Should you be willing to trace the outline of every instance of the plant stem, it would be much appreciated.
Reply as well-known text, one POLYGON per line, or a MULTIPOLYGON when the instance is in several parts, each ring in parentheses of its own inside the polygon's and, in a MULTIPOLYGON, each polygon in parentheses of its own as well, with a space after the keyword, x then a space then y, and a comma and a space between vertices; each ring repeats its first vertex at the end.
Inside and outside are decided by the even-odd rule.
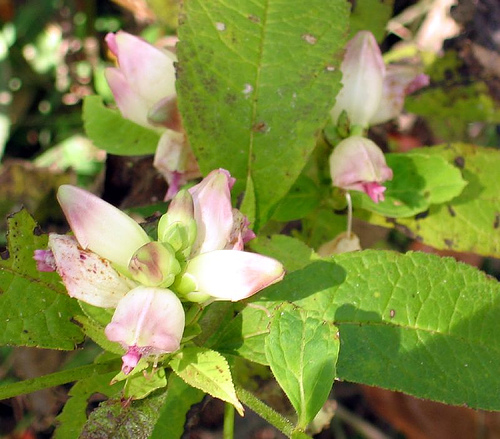
POLYGON ((99 375, 120 369, 120 360, 116 359, 107 362, 83 366, 46 375, 40 377, 0 386, 0 400, 6 399, 15 396, 30 393, 47 388, 64 384, 81 379, 88 378, 95 375, 99 375))
POLYGON ((346 192, 345 195, 347 202, 348 211, 347 212, 347 236, 348 240, 351 236, 352 230, 352 201, 351 196, 349 192, 346 192))
POLYGON ((288 437, 291 437, 294 430, 294 426, 290 421, 274 410, 252 394, 240 386, 236 385, 236 393, 241 402, 275 427, 288 437))
POLYGON ((225 402, 224 418, 223 435, 223 439, 234 439, 234 423, 235 409, 232 404, 225 402))

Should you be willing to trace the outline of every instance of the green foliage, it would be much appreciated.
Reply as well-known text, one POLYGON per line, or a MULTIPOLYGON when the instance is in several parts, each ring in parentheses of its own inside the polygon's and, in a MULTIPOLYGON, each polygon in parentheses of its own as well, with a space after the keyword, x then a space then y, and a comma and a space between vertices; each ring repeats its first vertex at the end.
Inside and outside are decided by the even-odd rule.
POLYGON ((141 126, 133 122, 122 117, 118 110, 115 110, 105 107, 101 97, 95 96, 87 96, 84 101, 83 112, 84 125, 86 134, 96 146, 110 153, 127 156, 130 155, 141 155, 152 154, 155 152, 161 133, 141 126))
POLYGON ((71 350, 79 343, 83 341, 83 333, 72 321, 74 316, 80 314, 77 302, 69 297, 60 282, 59 276, 54 273, 38 273, 33 256, 35 250, 47 248, 47 235, 41 235, 40 230, 27 211, 23 210, 8 219, 8 257, 0 262, 0 344, 18 346, 32 346, 41 348, 71 350))
POLYGON ((460 170, 438 155, 426 154, 429 149, 403 154, 386 154, 387 165, 395 172, 393 179, 384 183, 387 189, 385 193, 385 201, 375 204, 366 194, 356 191, 352 192, 353 203, 355 207, 359 207, 379 214, 394 218, 413 216, 428 209, 433 204, 440 204, 451 200, 459 195, 467 184, 462 177, 460 170))
MULTIPOLYGON (((471 407, 492 410, 500 410, 500 397, 487 389, 497 388, 499 379, 491 367, 500 361, 500 337, 495 327, 500 307, 500 284, 480 271, 451 259, 420 253, 400 254, 382 251, 365 251, 340 255, 329 261, 318 261, 288 275, 282 282, 272 286, 254 298, 254 303, 272 310, 284 301, 291 302, 300 309, 318 313, 318 318, 331 322, 339 328, 341 345, 337 369, 338 378, 401 391, 450 404, 466 404, 471 407)), ((249 354, 248 359, 258 361, 264 351, 264 339, 242 331, 241 340, 252 338, 254 354, 249 354)), ((242 319, 256 310, 248 308, 242 311, 242 319)), ((300 336, 300 330, 289 335, 296 341, 300 336)), ((242 350, 245 355, 250 352, 242 350)))
POLYGON ((227 361, 222 355, 215 351, 200 347, 186 347, 172 358, 170 365, 174 372, 178 375, 188 384, 224 401, 228 402, 234 405, 238 412, 243 416, 243 407, 236 396, 230 370, 227 361))
POLYGON ((394 0, 356 0, 353 4, 350 20, 350 39, 359 31, 364 30, 368 30, 372 32, 379 43, 381 43, 386 33, 386 25, 392 14, 394 0))
POLYGON ((496 257, 500 257, 500 235, 498 231, 500 226, 500 182, 497 177, 500 166, 500 150, 492 149, 470 145, 455 143, 425 149, 426 154, 441 157, 460 169, 467 185, 461 194, 452 200, 440 205, 431 205, 426 215, 410 218, 400 218, 396 220, 373 215, 366 217, 369 221, 379 225, 394 227, 423 242, 439 249, 450 249, 460 251, 467 251, 496 257))
POLYGON ((205 395, 202 391, 187 384, 181 378, 174 374, 169 374, 166 400, 160 411, 159 418, 155 425, 152 433, 149 439, 180 439, 184 431, 184 427, 187 413, 193 404, 200 402, 205 395))
POLYGON ((142 373, 138 373, 131 376, 126 380, 124 388, 124 395, 126 398, 143 399, 154 391, 167 385, 167 381, 165 369, 160 368, 155 370, 142 373))
POLYGON ((255 213, 255 223, 257 227, 265 223, 270 216, 274 207, 289 190, 301 171, 314 147, 319 130, 325 123, 339 88, 340 74, 338 53, 343 46, 347 22, 348 6, 344 0, 298 2, 237 0, 229 5, 221 1, 206 2, 192 1, 185 3, 185 15, 179 27, 178 64, 178 99, 186 131, 203 173, 219 167, 227 168, 237 180, 236 194, 240 193, 246 184, 255 190, 246 196, 255 200, 255 206, 246 206, 246 212, 255 213))
POLYGON ((92 412, 79 439, 113 438, 116 439, 148 439, 159 415, 159 410, 165 402, 166 396, 166 392, 163 388, 151 394, 148 398, 135 401, 128 401, 117 398, 110 399, 100 404, 100 406, 92 412))
POLYGON ((271 323, 269 336, 266 338, 265 347, 266 358, 276 379, 287 395, 298 414, 298 427, 304 429, 319 411, 327 399, 331 389, 335 375, 335 368, 340 345, 337 333, 338 329, 331 323, 316 317, 315 312, 297 309, 290 305, 284 305, 277 309, 271 323))
POLYGON ((273 214, 272 219, 285 222, 300 219, 304 217, 315 209, 321 203, 319 187, 310 178, 300 175, 287 194, 278 205, 273 214))
POLYGON ((87 409, 91 396, 97 393, 110 397, 118 392, 121 387, 121 383, 111 386, 110 382, 116 372, 112 372, 102 375, 98 375, 78 381, 69 392, 70 399, 66 403, 61 413, 56 419, 59 425, 54 434, 54 439, 75 439, 79 438, 84 425, 87 420, 87 409))

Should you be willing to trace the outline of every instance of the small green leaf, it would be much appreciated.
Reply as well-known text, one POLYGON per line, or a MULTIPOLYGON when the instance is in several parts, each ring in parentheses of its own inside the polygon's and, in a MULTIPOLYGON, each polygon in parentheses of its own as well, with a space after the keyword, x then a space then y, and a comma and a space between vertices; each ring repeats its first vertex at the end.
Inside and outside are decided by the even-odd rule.
POLYGON ((165 370, 163 367, 150 372, 134 374, 126 380, 124 388, 124 394, 126 398, 143 399, 154 391, 167 385, 167 380, 165 370))
POLYGON ((199 347, 186 347, 172 358, 170 365, 175 373, 179 375, 186 383, 222 400, 233 404, 239 413, 243 416, 243 407, 236 396, 235 390, 230 371, 227 361, 222 355, 215 351, 199 347))
POLYGON ((363 218, 373 223, 387 227, 394 227, 406 234, 438 249, 448 249, 471 252, 500 258, 500 180, 497 173, 500 168, 500 150, 457 143, 445 145, 425 148, 426 155, 433 155, 447 160, 449 164, 461 170, 464 178, 468 184, 459 196, 441 205, 431 205, 426 215, 413 218, 402 218, 394 219, 372 214, 363 218))
POLYGON ((184 426, 186 422, 186 416, 192 405, 201 401, 206 393, 185 383, 183 379, 172 373, 168 378, 168 383, 166 401, 160 411, 159 418, 155 425, 152 433, 149 439, 180 439, 184 432, 184 426))
POLYGON ((335 376, 335 368, 340 345, 338 335, 338 329, 331 323, 317 318, 314 313, 298 309, 290 305, 285 305, 278 308, 272 320, 269 335, 266 339, 265 346, 266 357, 276 379, 287 395, 298 414, 298 427, 304 429, 319 411, 327 399, 333 384, 335 376))
POLYGON ((84 336, 81 330, 72 321, 74 316, 81 313, 77 302, 68 296, 57 273, 39 273, 33 258, 35 249, 47 249, 47 235, 42 235, 37 225, 25 209, 8 218, 8 258, 0 261, 0 344, 18 346, 32 346, 42 348, 72 350, 79 343, 83 341, 84 336))
POLYGON ((129 402, 119 398, 110 399, 100 404, 99 407, 92 412, 79 439, 113 438, 144 439, 150 438, 149 437, 158 418, 160 408, 164 404, 166 397, 166 390, 159 389, 144 399, 129 402))
POLYGON ((379 214, 394 218, 407 217, 415 215, 428 209, 431 204, 437 204, 447 202, 458 196, 467 184, 462 177, 460 170, 455 167, 439 156, 426 154, 427 149, 423 152, 400 154, 386 154, 387 163, 394 173, 393 179, 384 183, 387 189, 385 193, 385 201, 376 204, 365 194, 356 191, 352 192, 353 203, 355 207, 366 209, 379 214))
POLYGON ((358 31, 365 30, 371 31, 380 44, 386 35, 386 26, 388 21, 392 16, 394 0, 356 0, 353 5, 350 21, 350 38, 352 38, 358 31))
POLYGON ((157 131, 143 127, 133 122, 122 117, 119 111, 105 107, 100 96, 95 95, 84 97, 83 114, 84 126, 86 134, 96 146, 110 153, 120 155, 141 155, 154 154, 156 150, 160 137, 161 133, 157 131))
POLYGON ((94 394, 99 393, 109 397, 121 390, 122 384, 116 384, 111 387, 110 382, 116 372, 112 372, 102 375, 98 375, 85 379, 79 381, 73 385, 69 392, 70 399, 66 402, 61 413, 57 416, 56 420, 59 425, 54 434, 54 439, 75 439, 79 438, 84 425, 87 420, 87 410, 90 398, 94 394))
POLYGON ((275 205, 283 198, 299 175, 314 147, 321 128, 326 122, 340 86, 340 51, 344 45, 348 21, 348 3, 344 0, 311 0, 307 2, 284 2, 280 0, 236 0, 230 3, 220 0, 212 1, 194 0, 184 3, 185 13, 179 27, 177 86, 180 110, 189 140, 204 174, 219 166, 228 169, 237 180, 234 192, 239 195, 250 177, 254 188, 248 194, 255 203, 253 208, 245 202, 245 212, 255 213, 255 224, 257 229, 269 219, 275 205))

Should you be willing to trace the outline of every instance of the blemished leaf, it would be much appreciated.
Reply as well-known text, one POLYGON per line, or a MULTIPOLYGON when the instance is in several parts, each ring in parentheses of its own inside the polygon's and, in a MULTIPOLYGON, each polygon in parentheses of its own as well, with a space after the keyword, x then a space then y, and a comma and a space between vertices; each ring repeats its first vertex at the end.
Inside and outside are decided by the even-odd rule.
POLYGON ((164 403, 166 398, 166 389, 159 389, 153 393, 147 398, 135 401, 126 402, 120 398, 116 398, 110 399, 100 404, 98 408, 91 413, 79 439, 114 438, 120 438, 148 439, 158 418, 160 409, 164 403))
MULTIPOLYGON (((477 269, 448 258, 422 253, 408 253, 404 255, 392 252, 369 250, 339 255, 332 259, 314 262, 305 268, 288 274, 283 281, 268 288, 254 297, 253 303, 273 310, 285 300, 306 311, 316 312, 319 318, 333 323, 339 328, 341 348, 337 365, 337 375, 339 379, 387 388, 450 404, 463 405, 479 409, 500 410, 500 395, 490 390, 500 387, 500 377, 496 372, 496 366, 500 361, 500 334, 496 326, 500 315, 500 283, 477 269)), ((254 338, 252 352, 243 350, 248 359, 261 358, 265 342, 254 338)), ((247 333, 242 332, 242 340, 246 340, 247 333)), ((241 312, 243 318, 250 307, 241 312)))
POLYGON ((101 97, 96 95, 84 97, 83 116, 85 132, 89 139, 98 147, 110 153, 120 155, 141 155, 154 154, 160 138, 161 132, 146 128, 122 117, 118 110, 108 108, 104 105, 101 97))
POLYGON ((189 385, 173 372, 168 378, 168 382, 166 400, 160 411, 159 418, 155 425, 152 433, 149 439, 180 439, 184 431, 184 426, 186 422, 186 416, 192 405, 201 401, 205 394, 204 392, 189 385))
POLYGON ((348 21, 349 5, 343 0, 299 2, 237 0, 233 2, 193 0, 185 3, 185 12, 179 28, 177 92, 184 125, 190 142, 204 174, 219 166, 228 169, 237 180, 235 191, 237 196, 247 184, 247 197, 255 201, 255 207, 246 205, 245 212, 255 213, 257 228, 268 220, 275 206, 289 190, 299 175, 315 145, 317 136, 328 118, 340 85, 340 51, 344 45, 348 21))
POLYGON ((358 31, 364 30, 368 30, 372 32, 379 43, 381 43, 385 36, 386 32, 386 26, 388 21, 391 17, 393 10, 393 6, 394 0, 356 0, 353 5, 350 21, 350 35, 351 39, 358 31))
POLYGON ((464 178, 468 183, 460 195, 448 202, 438 205, 431 205, 428 211, 423 214, 413 218, 390 219, 373 214, 363 218, 373 223, 387 227, 394 227, 413 238, 438 249, 442 249, 471 252, 487 256, 500 257, 500 181, 497 176, 500 168, 500 150, 458 143, 445 145, 432 147, 425 149, 426 154, 442 157, 461 171, 464 178))
POLYGON ((313 180, 305 176, 301 175, 292 186, 287 195, 281 200, 273 214, 272 218, 273 220, 286 222, 303 218, 317 207, 321 202, 319 189, 313 180))
POLYGON ((56 419, 58 426, 54 434, 54 439, 75 439, 79 438, 84 425, 87 420, 87 410, 90 397, 94 394, 98 393, 110 397, 120 391, 122 384, 118 383, 111 387, 110 382, 115 372, 94 376, 90 378, 79 381, 73 385, 69 392, 70 397, 63 409, 56 419))
POLYGON ((374 203, 366 194, 356 191, 352 191, 352 197, 354 206, 393 218, 397 218, 413 216, 428 209, 431 204, 440 204, 451 200, 461 194, 467 183, 462 177, 460 170, 441 157, 427 154, 428 149, 402 154, 386 154, 387 165, 393 170, 394 176, 392 180, 383 182, 387 189, 384 194, 385 198, 384 202, 374 203))
POLYGON ((304 429, 319 411, 327 399, 334 381, 336 363, 340 345, 337 328, 331 323, 318 318, 311 312, 295 308, 289 304, 278 308, 271 322, 269 335, 266 339, 265 346, 265 353, 271 369, 276 379, 290 400, 298 414, 298 427, 304 429))
POLYGON ((224 401, 231 403, 242 416, 243 414, 243 408, 236 395, 229 367, 226 359, 218 352, 208 349, 200 347, 187 347, 175 355, 170 362, 171 369, 184 380, 188 384, 224 401))
POLYGON ((68 296, 57 273, 38 273, 33 256, 35 249, 47 249, 47 236, 42 234, 36 223, 25 209, 8 218, 8 242, 7 257, 0 261, 0 345, 27 346, 51 349, 73 350, 78 343, 83 341, 84 336, 80 328, 72 322, 73 317, 81 312, 76 301, 68 296))

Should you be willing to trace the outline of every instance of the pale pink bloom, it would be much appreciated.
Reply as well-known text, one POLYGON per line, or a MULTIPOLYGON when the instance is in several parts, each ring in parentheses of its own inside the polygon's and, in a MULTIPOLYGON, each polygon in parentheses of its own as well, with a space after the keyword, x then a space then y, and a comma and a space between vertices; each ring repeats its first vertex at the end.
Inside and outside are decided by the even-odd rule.
POLYGON ((236 250, 217 250, 201 254, 188 261, 185 275, 195 286, 194 291, 198 294, 205 295, 217 300, 224 300, 237 301, 247 298, 270 285, 280 281, 285 273, 283 265, 275 259, 253 253, 236 250))
POLYGON ((58 200, 74 234, 82 249, 88 249, 115 264, 120 270, 126 270, 133 255, 139 248, 151 240, 144 230, 130 217, 115 207, 96 196, 78 187, 67 185, 61 185, 57 194, 58 200))
POLYGON ((378 107, 374 114, 370 120, 370 125, 374 125, 386 122, 398 116, 403 111, 405 97, 410 94, 429 84, 429 78, 426 74, 420 73, 419 67, 408 65, 388 65, 386 71, 382 96, 378 107))
POLYGON ((128 293, 119 303, 116 309, 111 322, 105 328, 106 337, 111 341, 120 343, 127 352, 122 358, 123 362, 122 370, 126 375, 134 368, 142 357, 155 356, 173 352, 179 349, 185 325, 185 316, 182 304, 175 294, 168 289, 139 286, 128 293))
POLYGON ((121 299, 137 284, 114 269, 108 260, 102 258, 93 252, 81 249, 73 236, 50 234, 48 244, 49 250, 43 251, 48 258, 53 260, 53 266, 61 278, 70 296, 95 306, 106 308, 115 308, 121 299))
MULTIPOLYGON (((122 31, 115 34, 111 33, 107 34, 106 41, 110 50, 117 58, 118 68, 107 68, 105 74, 119 109, 124 117, 146 127, 153 127, 158 121, 158 113, 163 111, 166 116, 174 116, 177 111, 175 100, 175 72, 174 63, 176 59, 175 55, 169 51, 160 49, 137 37, 122 31)), ((163 119, 168 122, 169 117, 163 119)))
POLYGON ((374 142, 366 138, 359 136, 352 136, 340 142, 333 151, 330 157, 330 171, 333 185, 346 190, 354 190, 364 192, 376 203, 384 200, 384 192, 386 188, 380 184, 387 180, 391 180, 393 176, 392 170, 387 166, 383 152, 380 149, 374 142))
POLYGON ((373 117, 382 97, 383 81, 385 73, 385 66, 380 49, 372 33, 365 31, 360 31, 348 42, 341 67, 342 75, 342 88, 337 96, 335 105, 331 112, 333 122, 336 124, 342 111, 346 111, 351 124, 367 127, 373 117))

